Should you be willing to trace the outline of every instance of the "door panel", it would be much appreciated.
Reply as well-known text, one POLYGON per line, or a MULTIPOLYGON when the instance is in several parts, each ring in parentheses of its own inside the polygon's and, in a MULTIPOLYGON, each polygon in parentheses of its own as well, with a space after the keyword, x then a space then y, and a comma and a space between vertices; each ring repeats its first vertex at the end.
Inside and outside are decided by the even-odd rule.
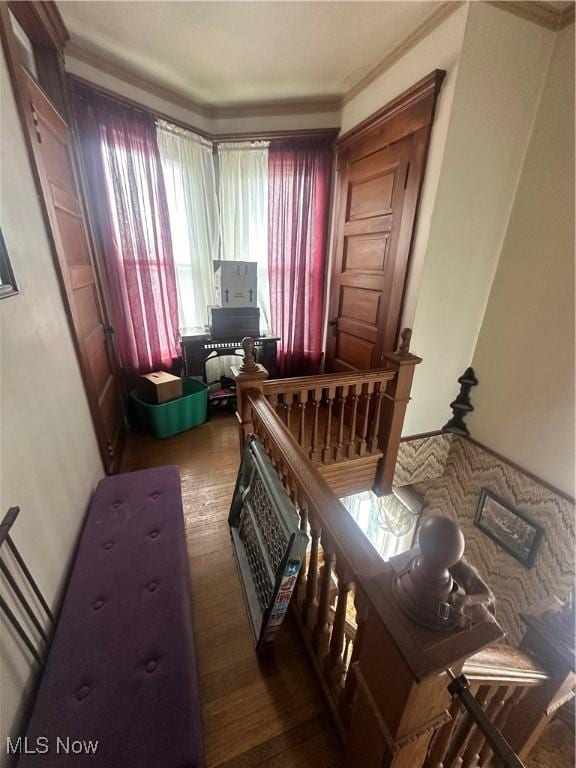
POLYGON ((344 201, 339 216, 335 258, 333 266, 330 309, 331 324, 327 344, 327 366, 329 370, 347 370, 379 367, 383 349, 380 337, 390 290, 390 272, 393 268, 394 255, 398 240, 405 188, 405 183, 412 147, 412 137, 408 138, 348 163, 341 175, 340 200, 344 201))
POLYGON ((388 250, 389 236, 389 232, 385 232, 380 234, 374 234, 370 235, 362 234, 347 238, 344 247, 344 251, 342 269, 343 273, 352 271, 365 272, 376 270, 381 271, 384 267, 388 250))
POLYGON ((125 436, 125 424, 120 383, 117 375, 113 349, 111 345, 85 225, 81 203, 71 162, 69 132, 65 122, 33 78, 25 73, 26 86, 35 129, 34 154, 46 203, 77 347, 84 381, 102 455, 107 472, 118 468, 122 444, 125 436))
POLYGON ((397 341, 408 265, 436 103, 445 73, 436 69, 337 140, 337 206, 335 211, 326 350, 326 370, 333 371, 382 367, 384 363, 384 353, 393 351, 397 341))
POLYGON ((355 335, 342 331, 338 334, 336 354, 337 359, 345 361, 349 369, 355 369, 364 370, 370 368, 375 344, 364 338, 356 334, 355 335))
POLYGON ((370 218, 374 216, 390 213, 394 180, 393 172, 389 171, 384 174, 378 175, 367 179, 351 182, 349 190, 349 208, 347 221, 352 221, 363 218, 370 218))

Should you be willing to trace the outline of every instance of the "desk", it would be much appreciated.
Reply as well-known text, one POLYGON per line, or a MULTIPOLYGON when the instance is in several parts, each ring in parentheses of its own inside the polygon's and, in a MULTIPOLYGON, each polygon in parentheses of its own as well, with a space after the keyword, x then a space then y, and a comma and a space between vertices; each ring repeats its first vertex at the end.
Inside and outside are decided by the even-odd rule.
MULTIPOLYGON (((241 345, 241 339, 213 339, 207 334, 188 334, 184 331, 181 338, 181 344, 185 375, 191 377, 201 377, 206 383, 206 361, 210 358, 236 354, 241 345)), ((254 336, 255 346, 255 355, 257 362, 263 365, 268 371, 271 378, 275 377, 277 372, 277 343, 281 337, 271 336, 254 336)))

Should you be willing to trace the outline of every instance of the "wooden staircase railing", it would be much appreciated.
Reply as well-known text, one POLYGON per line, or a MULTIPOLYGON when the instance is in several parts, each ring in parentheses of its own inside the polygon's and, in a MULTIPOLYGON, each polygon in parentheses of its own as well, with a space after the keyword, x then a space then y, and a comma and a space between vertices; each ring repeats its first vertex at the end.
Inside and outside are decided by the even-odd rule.
POLYGON ((384 563, 303 451, 300 445, 263 394, 257 390, 246 390, 247 400, 250 406, 253 430, 262 442, 300 515, 302 529, 308 531, 311 540, 309 557, 299 576, 295 591, 294 614, 309 654, 313 661, 338 729, 343 738, 355 684, 345 659, 345 649, 353 659, 359 653, 361 630, 352 643, 346 640, 346 619, 353 588, 357 607, 363 615, 362 593, 357 576, 361 570, 367 574, 379 572, 384 563), (333 579, 337 579, 338 589, 334 606, 333 579))
POLYGON ((388 366, 377 370, 341 372, 321 375, 269 380, 267 371, 255 362, 253 355, 253 339, 243 339, 244 364, 235 371, 241 444, 251 429, 251 414, 246 405, 244 393, 249 389, 257 389, 263 393, 287 428, 295 437, 310 461, 316 465, 332 487, 342 496, 373 487, 378 494, 390 493, 405 412, 408 403, 415 366, 422 360, 409 352, 410 330, 405 329, 398 351, 384 355, 388 366), (348 463, 346 470, 338 465, 348 463))
MULTIPOLYGON (((392 564, 384 562, 346 510, 310 458, 310 444, 303 445, 276 410, 264 388, 266 372, 248 360, 248 367, 237 371, 240 435, 255 433, 264 446, 299 515, 301 528, 310 536, 309 552, 299 575, 290 607, 345 749, 345 765, 367 768, 470 768, 487 765, 492 751, 485 737, 448 693, 449 669, 459 676, 463 669, 473 685, 473 691, 497 727, 506 732, 512 711, 516 716, 523 702, 530 701, 530 691, 546 682, 547 676, 526 652, 495 644, 504 633, 492 618, 476 622, 471 628, 453 628, 435 632, 415 624, 401 609, 395 596, 395 571, 392 564)), ((528 736, 515 735, 514 750, 526 753, 528 736)))

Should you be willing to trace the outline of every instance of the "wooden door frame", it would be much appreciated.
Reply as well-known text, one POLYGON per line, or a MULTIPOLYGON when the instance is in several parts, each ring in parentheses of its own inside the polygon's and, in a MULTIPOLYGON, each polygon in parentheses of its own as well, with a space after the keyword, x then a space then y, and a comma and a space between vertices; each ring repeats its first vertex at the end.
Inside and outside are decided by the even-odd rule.
POLYGON ((329 326, 331 307, 337 304, 337 287, 333 274, 339 263, 338 249, 341 242, 339 230, 347 203, 344 187, 348 168, 352 162, 411 136, 413 141, 410 164, 405 188, 396 256, 390 292, 390 301, 386 309, 385 334, 382 340, 382 350, 391 352, 395 349, 400 329, 400 324, 406 288, 408 269, 413 248, 413 242, 428 154, 431 132, 438 96, 446 73, 442 69, 433 71, 339 138, 336 143, 336 182, 329 289, 326 311, 326 354, 329 346, 331 330, 329 326))
MULTIPOLYGON (((108 472, 119 471, 123 448, 123 436, 111 461, 106 433, 90 378, 78 339, 69 295, 53 230, 35 149, 37 134, 32 112, 29 108, 26 82, 9 11, 18 19, 34 46, 39 46, 43 76, 39 84, 54 107, 67 123, 71 138, 69 157, 85 222, 86 240, 99 292, 103 292, 100 271, 95 261, 91 230, 87 223, 85 205, 77 167, 77 159, 70 125, 65 82, 64 57, 64 46, 69 37, 59 11, 54 2, 7 2, 3 0, 0 4, 0 37, 7 64, 17 108, 22 126, 31 168, 55 268, 62 300, 84 386, 104 469, 108 472)), ((106 325, 110 326, 104 302, 98 297, 101 314, 106 325)), ((118 375, 116 360, 111 361, 114 374, 118 375)))

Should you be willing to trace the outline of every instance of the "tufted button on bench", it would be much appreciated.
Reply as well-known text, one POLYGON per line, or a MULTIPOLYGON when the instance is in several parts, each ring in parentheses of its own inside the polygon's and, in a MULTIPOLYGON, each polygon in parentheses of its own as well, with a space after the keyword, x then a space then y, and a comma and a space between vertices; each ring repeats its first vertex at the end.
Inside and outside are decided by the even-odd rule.
POLYGON ((106 478, 97 487, 86 518, 56 631, 26 734, 31 744, 40 736, 47 737, 51 748, 46 755, 21 755, 17 768, 201 768, 203 764, 199 693, 191 607, 190 582, 178 468, 163 467, 106 478), (61 755, 56 751, 57 737, 99 742, 94 754, 61 755))

